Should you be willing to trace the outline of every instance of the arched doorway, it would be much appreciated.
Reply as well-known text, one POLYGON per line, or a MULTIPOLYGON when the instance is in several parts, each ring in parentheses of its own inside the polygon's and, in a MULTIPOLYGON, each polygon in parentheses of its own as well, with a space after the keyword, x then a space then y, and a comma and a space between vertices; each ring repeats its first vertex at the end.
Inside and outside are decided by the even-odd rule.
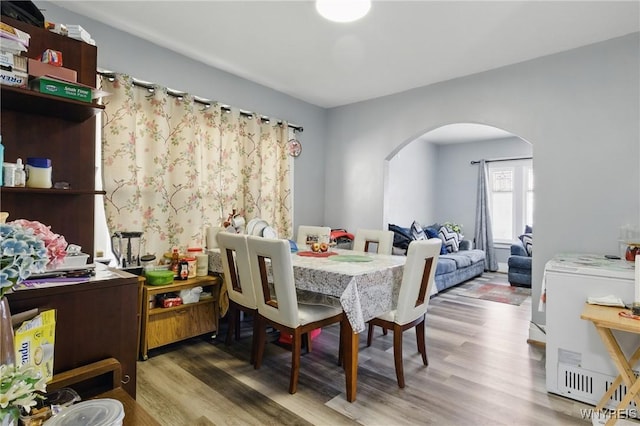
MULTIPOLYGON (((426 132, 418 137, 403 144, 390 153, 385 162, 384 191, 384 223, 391 223, 406 227, 416 220, 424 225, 448 221, 462 224, 464 233, 471 240, 475 232, 475 226, 478 168, 470 162, 482 159, 495 159, 533 157, 533 147, 529 142, 505 130, 483 124, 467 123, 452 123, 426 132)), ((510 245, 509 241, 505 238, 504 242, 495 244, 499 267, 506 272, 506 266, 510 245)), ((514 238, 519 235, 518 230, 514 228, 514 238)))

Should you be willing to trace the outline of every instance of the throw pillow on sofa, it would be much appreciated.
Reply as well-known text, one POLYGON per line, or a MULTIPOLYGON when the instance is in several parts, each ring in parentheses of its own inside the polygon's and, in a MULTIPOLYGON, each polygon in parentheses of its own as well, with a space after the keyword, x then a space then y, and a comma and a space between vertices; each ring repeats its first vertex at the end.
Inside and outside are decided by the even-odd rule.
POLYGON ((420 224, 416 221, 414 221, 411 226, 411 232, 413 239, 418 241, 427 239, 427 237, 425 233, 421 224, 420 224))
MULTIPOLYGON (((423 229, 429 239, 436 238, 440 238, 439 235, 438 229, 430 226, 423 229)), ((441 248, 440 255, 444 255, 448 254, 448 252, 447 247, 443 244, 442 243, 441 248)))
POLYGON ((519 239, 522 241, 523 245, 528 256, 531 257, 532 255, 532 234, 530 233, 527 233, 520 235, 519 239))
POLYGON ((394 233, 393 246, 400 249, 407 250, 410 243, 413 239, 410 229, 401 227, 393 224, 389 224, 388 229, 394 233))
POLYGON ((451 253, 458 252, 459 248, 459 233, 450 230, 446 227, 442 226, 439 231, 439 236, 447 250, 447 252, 451 253))

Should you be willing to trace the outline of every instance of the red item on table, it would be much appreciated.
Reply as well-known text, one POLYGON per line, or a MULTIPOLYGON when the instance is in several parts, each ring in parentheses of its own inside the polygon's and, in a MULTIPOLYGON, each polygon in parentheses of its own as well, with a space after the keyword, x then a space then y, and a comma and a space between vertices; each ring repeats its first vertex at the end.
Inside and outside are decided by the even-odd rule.
POLYGON ((339 253, 333 252, 328 252, 330 251, 324 252, 303 251, 296 253, 300 256, 311 257, 328 257, 333 255, 337 255, 339 253))

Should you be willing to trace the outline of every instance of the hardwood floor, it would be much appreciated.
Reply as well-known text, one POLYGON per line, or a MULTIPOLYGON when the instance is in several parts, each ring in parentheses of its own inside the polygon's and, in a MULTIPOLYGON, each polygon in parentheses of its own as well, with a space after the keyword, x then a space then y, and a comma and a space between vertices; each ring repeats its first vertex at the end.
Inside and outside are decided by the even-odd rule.
MULTIPOLYGON (((545 349, 527 344, 531 304, 531 298, 518 306, 458 296, 453 288, 432 298, 427 316, 426 335, 429 367, 423 366, 415 345, 415 332, 404 332, 404 361, 406 388, 398 389, 393 362, 393 333, 383 336, 378 328, 372 346, 366 348, 366 332, 360 335, 358 392, 355 404, 346 402, 344 373, 337 365, 338 326, 325 328, 314 342, 313 351, 302 356, 298 391, 294 396, 287 393, 290 368, 290 352, 275 343, 268 343, 262 368, 256 371, 249 363, 251 323, 245 320, 242 339, 228 347, 224 345, 225 329, 216 339, 198 338, 152 351, 148 360, 138 362, 137 401, 163 425, 350 425, 409 425, 422 424, 451 425, 582 425, 592 423, 582 418, 580 410, 593 407, 578 402, 549 394, 545 390, 545 349)), ((496 279, 504 279, 503 274, 496 274, 496 279)))

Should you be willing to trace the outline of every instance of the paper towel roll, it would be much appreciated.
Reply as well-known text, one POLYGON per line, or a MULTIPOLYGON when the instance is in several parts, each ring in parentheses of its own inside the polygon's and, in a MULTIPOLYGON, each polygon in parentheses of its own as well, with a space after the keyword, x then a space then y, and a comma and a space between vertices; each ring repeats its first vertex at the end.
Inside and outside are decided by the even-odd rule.
POLYGON ((207 229, 206 236, 206 243, 207 249, 211 249, 218 248, 217 238, 216 240, 217 234, 224 228, 218 227, 210 227, 207 229))

